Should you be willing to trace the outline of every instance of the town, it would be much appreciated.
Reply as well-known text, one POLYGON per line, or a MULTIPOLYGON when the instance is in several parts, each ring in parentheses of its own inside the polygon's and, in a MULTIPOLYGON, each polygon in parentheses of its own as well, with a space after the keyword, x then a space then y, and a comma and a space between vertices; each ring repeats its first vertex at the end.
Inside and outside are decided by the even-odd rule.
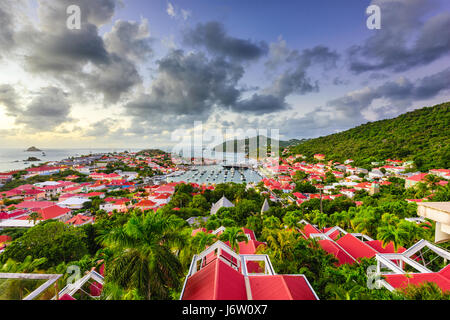
MULTIPOLYGON (((49 288, 35 288, 26 283, 5 290, 10 298, 24 298, 22 286, 39 291, 39 299, 89 299, 108 298, 208 300, 288 300, 345 299, 346 295, 359 299, 392 299, 396 297, 411 298, 422 290, 428 290, 438 298, 447 296, 446 290, 450 289, 448 244, 436 245, 450 239, 448 218, 450 169, 432 169, 425 173, 417 172, 412 161, 387 159, 374 163, 371 170, 354 166, 351 158, 340 164, 320 153, 308 156, 293 154, 289 146, 283 150, 281 158, 266 158, 258 162, 256 169, 262 178, 258 183, 196 183, 192 181, 166 182, 172 174, 190 171, 193 167, 160 150, 89 155, 35 166, 19 171, 1 173, 0 210, 0 260, 5 264, 1 272, 14 269, 31 273, 44 269, 48 274, 58 273, 59 292, 49 288), (150 271, 118 270, 124 265, 132 265, 135 253, 120 254, 125 247, 138 252, 148 247, 152 253, 138 259, 157 259, 168 274, 145 284, 134 284, 134 277, 150 271), (69 275, 65 268, 76 264, 83 272, 70 287, 64 284, 69 275), (377 269, 376 289, 367 287, 369 266, 377 269), (147 288, 162 286, 151 295, 145 295, 147 288), (153 253, 152 243, 167 251, 153 253), (274 286, 280 286, 279 291, 268 290, 274 286), (212 278, 217 271, 219 278, 212 278)), ((204 159, 188 159, 205 167, 217 163, 204 159)))

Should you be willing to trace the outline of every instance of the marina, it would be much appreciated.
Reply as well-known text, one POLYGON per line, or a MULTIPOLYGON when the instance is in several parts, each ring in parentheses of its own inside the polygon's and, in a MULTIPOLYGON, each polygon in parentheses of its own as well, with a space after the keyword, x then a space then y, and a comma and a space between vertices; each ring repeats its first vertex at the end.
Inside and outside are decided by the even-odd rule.
POLYGON ((167 176, 167 182, 178 182, 182 181, 187 182, 201 184, 217 184, 230 182, 239 183, 257 183, 262 180, 263 177, 256 171, 247 167, 236 168, 232 166, 212 165, 207 166, 194 166, 189 170, 182 173, 178 173, 174 175, 167 176))

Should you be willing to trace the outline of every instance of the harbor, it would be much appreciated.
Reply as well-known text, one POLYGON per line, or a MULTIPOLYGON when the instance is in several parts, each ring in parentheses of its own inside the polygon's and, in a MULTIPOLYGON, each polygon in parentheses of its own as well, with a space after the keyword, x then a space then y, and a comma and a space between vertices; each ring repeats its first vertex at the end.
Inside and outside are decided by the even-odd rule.
POLYGON ((181 182, 181 181, 200 184, 216 184, 232 182, 237 183, 257 183, 262 180, 263 177, 256 171, 249 167, 239 167, 219 165, 203 165, 199 166, 194 166, 189 170, 181 173, 177 173, 167 176, 167 182, 181 182))

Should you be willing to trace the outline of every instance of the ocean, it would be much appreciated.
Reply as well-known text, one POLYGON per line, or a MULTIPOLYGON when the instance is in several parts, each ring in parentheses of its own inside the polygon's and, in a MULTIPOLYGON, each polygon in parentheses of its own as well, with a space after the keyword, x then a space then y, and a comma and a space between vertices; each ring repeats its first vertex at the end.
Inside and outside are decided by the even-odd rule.
MULTIPOLYGON (((24 149, 14 148, 0 148, 0 172, 24 169, 34 164, 37 165, 42 162, 59 161, 67 158, 98 153, 123 152, 123 151, 136 152, 143 150, 142 148, 138 149, 128 148, 130 149, 108 148, 74 149, 69 148, 65 149, 42 149, 38 147, 42 151, 36 152, 28 152, 24 149), (41 160, 41 162, 23 162, 29 157, 35 157, 41 160), (44 151, 45 157, 43 154, 44 151)), ((207 151, 199 149, 193 152, 194 157, 199 157, 202 153, 209 158, 221 159, 231 163, 239 163, 246 162, 245 155, 240 153, 223 153, 207 151)), ((171 152, 170 148, 160 148, 167 152, 171 152)))
POLYGON ((0 148, 0 172, 4 172, 23 169, 29 167, 33 164, 37 165, 42 162, 57 161, 65 159, 69 157, 73 157, 98 153, 119 152, 126 151, 133 152, 140 151, 140 149, 98 149, 94 148, 90 149, 40 149, 43 151, 37 152, 27 152, 23 149, 13 148, 0 148), (43 161, 40 162, 31 162, 25 163, 24 161, 29 157, 35 157, 43 161), (43 154, 44 151, 45 157, 43 154))

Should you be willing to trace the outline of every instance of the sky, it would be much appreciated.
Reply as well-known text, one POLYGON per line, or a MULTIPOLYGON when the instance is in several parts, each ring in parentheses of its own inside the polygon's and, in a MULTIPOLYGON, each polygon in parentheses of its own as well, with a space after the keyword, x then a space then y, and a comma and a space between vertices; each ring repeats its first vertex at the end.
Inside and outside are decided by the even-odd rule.
POLYGON ((0 8, 0 147, 81 148, 143 148, 169 146, 175 143, 173 133, 182 130, 189 132, 201 122, 204 129, 233 130, 278 130, 282 139, 317 137, 345 130, 369 122, 393 117, 412 110, 449 101, 450 83, 450 2, 445 0, 299 0, 293 1, 253 0, 1 0, 0 8), (381 29, 368 29, 366 7, 376 4, 380 9, 381 29), (69 29, 67 7, 77 5, 80 9, 80 29, 69 29))

